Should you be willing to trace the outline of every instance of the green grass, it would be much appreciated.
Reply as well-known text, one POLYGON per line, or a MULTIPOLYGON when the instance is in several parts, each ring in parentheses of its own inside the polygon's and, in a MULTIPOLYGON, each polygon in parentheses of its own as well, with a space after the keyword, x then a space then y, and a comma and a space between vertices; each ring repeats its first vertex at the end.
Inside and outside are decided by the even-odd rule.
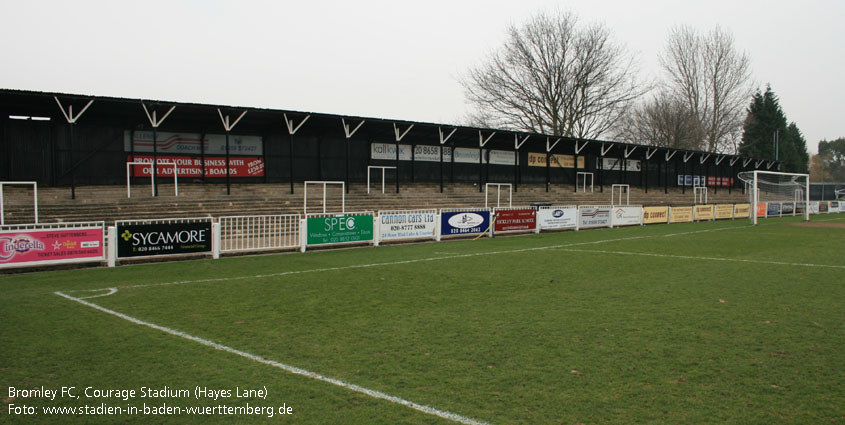
MULTIPOLYGON (((281 370, 131 322, 57 296, 54 290, 85 297, 84 288, 123 287, 113 295, 87 300, 102 307, 273 360, 491 424, 656 423, 845 423, 845 228, 795 227, 796 219, 770 219, 753 228, 742 221, 648 226, 464 241, 207 260, 0 276, 0 389, 3 400, 0 423, 176 423, 407 424, 452 422, 405 407, 281 370), (34 418, 8 414, 8 405, 57 406, 114 405, 244 406, 293 406, 292 417, 230 416, 40 416, 34 418), (7 387, 59 389, 64 386, 128 389, 152 388, 191 389, 196 385, 219 389, 268 387, 269 397, 217 401, 178 399, 56 399, 8 399, 7 387), (131 288, 125 286, 208 279, 212 281, 131 288)), ((839 223, 842 216, 814 217, 839 223)))

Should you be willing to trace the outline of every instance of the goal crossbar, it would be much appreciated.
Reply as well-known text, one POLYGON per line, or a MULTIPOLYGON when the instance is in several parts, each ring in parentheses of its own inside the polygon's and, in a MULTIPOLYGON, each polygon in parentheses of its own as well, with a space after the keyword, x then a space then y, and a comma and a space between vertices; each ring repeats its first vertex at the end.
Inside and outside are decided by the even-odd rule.
POLYGON ((323 189, 322 202, 323 200, 323 209, 322 213, 326 213, 326 194, 328 185, 337 185, 341 186, 341 213, 345 213, 345 182, 341 181, 304 181, 303 194, 304 198, 303 202, 303 214, 308 215, 307 205, 308 197, 308 185, 321 185, 323 189))

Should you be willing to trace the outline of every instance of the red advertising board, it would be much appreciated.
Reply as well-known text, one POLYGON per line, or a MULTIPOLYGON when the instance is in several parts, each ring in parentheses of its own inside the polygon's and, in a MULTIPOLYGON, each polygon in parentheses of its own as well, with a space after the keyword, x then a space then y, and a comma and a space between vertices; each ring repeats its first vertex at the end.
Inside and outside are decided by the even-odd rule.
POLYGON ((496 210, 496 219, 494 225, 494 232, 532 230, 536 229, 536 210, 529 208, 523 209, 508 209, 496 210))
MULTIPOLYGON (((173 167, 169 164, 176 163, 177 177, 202 177, 202 158, 185 156, 166 156, 158 155, 157 176, 162 177, 173 176, 173 167)), ((231 156, 229 162, 229 177, 264 177, 264 161, 262 157, 246 156, 231 156)), ((226 177, 226 156, 205 156, 205 177, 226 177)), ((151 173, 150 165, 132 165, 134 176, 139 177, 149 177, 151 173)), ((152 155, 129 155, 126 162, 146 162, 151 164, 153 159, 152 155)))
POLYGON ((0 268, 30 265, 66 263, 104 260, 103 227, 73 228, 66 227, 57 229, 0 231, 0 268))

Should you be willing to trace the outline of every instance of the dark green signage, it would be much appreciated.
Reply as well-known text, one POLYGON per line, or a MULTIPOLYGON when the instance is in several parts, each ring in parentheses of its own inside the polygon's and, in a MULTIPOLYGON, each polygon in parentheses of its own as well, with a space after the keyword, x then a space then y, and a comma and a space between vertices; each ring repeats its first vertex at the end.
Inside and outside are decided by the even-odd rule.
POLYGON ((307 245, 329 244, 370 241, 373 241, 373 215, 358 215, 354 216, 338 215, 340 216, 318 217, 312 217, 307 219, 307 245))

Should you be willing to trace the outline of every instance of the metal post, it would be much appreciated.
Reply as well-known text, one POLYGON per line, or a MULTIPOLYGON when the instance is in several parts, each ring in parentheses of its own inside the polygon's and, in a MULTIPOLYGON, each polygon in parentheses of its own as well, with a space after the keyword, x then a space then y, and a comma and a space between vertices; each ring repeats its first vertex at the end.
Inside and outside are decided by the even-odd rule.
MULTIPOLYGON (((152 171, 153 185, 154 190, 153 193, 153 197, 158 196, 157 175, 157 127, 153 125, 153 167, 152 171)), ((227 144, 227 150, 228 148, 228 142, 227 144)))
POLYGON ((74 160, 75 138, 75 122, 70 122, 70 167, 71 189, 72 199, 75 200, 75 173, 74 160))
POLYGON ((230 163, 230 151, 229 138, 230 132, 227 128, 225 136, 226 156, 226 161, 225 165, 226 169, 226 179, 227 195, 230 195, 230 173, 229 169, 230 163))
POLYGON ((206 132, 204 129, 201 134, 200 144, 201 156, 201 178, 204 183, 206 182, 206 171, 205 148, 205 140, 207 136, 206 132))
POLYGON ((443 160, 443 152, 445 148, 444 144, 442 142, 439 147, 440 161, 439 166, 440 164, 440 193, 443 193, 444 189, 444 181, 443 160))
POLYGON ((395 187, 397 195, 400 192, 399 185, 399 138, 397 138, 396 143, 396 153, 395 157, 396 175, 395 187))
POLYGON ((289 166, 290 188, 290 193, 294 195, 294 169, 293 146, 293 134, 289 134, 289 166))

